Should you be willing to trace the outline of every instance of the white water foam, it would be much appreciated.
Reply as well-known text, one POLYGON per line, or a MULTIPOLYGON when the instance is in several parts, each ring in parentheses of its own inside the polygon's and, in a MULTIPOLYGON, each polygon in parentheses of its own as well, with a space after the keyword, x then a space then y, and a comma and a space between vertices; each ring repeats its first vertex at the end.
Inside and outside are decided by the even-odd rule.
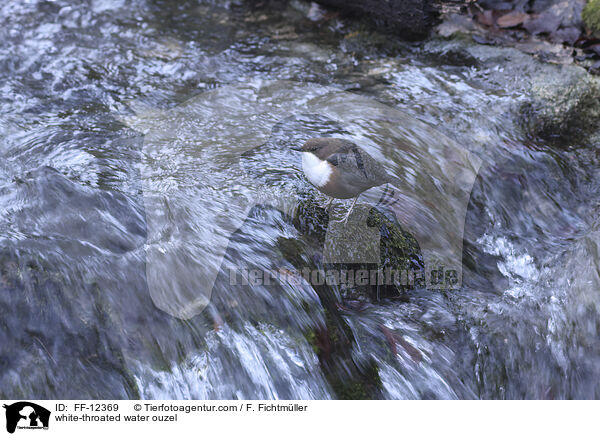
POLYGON ((140 369, 136 377, 141 397, 149 399, 330 399, 331 395, 327 382, 321 372, 317 356, 303 337, 292 337, 285 332, 263 323, 256 327, 246 323, 242 332, 235 331, 228 326, 207 335, 206 347, 183 362, 172 366, 168 371, 155 370, 138 363, 140 369))

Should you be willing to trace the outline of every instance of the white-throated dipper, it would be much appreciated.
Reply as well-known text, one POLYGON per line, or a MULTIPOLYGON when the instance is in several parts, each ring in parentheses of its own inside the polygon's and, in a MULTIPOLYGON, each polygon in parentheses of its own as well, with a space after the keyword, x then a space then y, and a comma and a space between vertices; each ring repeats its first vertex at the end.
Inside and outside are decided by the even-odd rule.
POLYGON ((396 180, 386 172, 383 166, 357 145, 350 141, 337 138, 323 137, 309 139, 300 147, 295 147, 291 149, 302 152, 303 171, 307 178, 319 191, 331 197, 325 207, 330 205, 334 198, 343 199, 354 198, 349 210, 340 222, 346 222, 360 194, 369 189, 396 180))

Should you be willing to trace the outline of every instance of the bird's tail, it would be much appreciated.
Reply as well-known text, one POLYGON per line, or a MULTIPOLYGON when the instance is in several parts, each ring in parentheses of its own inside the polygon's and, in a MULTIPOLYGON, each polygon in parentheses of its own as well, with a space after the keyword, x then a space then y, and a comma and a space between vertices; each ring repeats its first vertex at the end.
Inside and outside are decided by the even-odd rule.
POLYGON ((387 174, 386 176, 385 183, 391 185, 397 189, 400 189, 403 183, 400 178, 394 175, 391 175, 387 174))

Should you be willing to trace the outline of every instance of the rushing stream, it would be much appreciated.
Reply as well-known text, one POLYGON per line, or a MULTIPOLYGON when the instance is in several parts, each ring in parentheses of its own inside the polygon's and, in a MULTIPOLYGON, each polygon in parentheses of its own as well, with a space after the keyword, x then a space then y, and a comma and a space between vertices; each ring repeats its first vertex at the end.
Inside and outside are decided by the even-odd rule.
MULTIPOLYGON (((591 143, 559 148, 524 134, 515 108, 528 98, 530 78, 557 69, 515 51, 460 42, 470 57, 459 62, 443 57, 445 41, 405 44, 362 30, 351 32, 338 20, 311 22, 307 3, 293 2, 257 9, 237 2, 136 0, 50 1, 14 1, 0 4, 0 396, 6 398, 190 398, 194 399, 461 398, 598 398, 600 370, 600 155, 591 143), (231 272, 254 268, 291 272, 305 265, 319 266, 336 253, 323 252, 324 242, 342 246, 342 234, 323 224, 323 198, 302 176, 300 157, 287 148, 313 136, 341 136, 356 141, 400 180, 398 224, 417 241, 419 254, 411 262, 421 264, 441 259, 461 270, 459 286, 444 290, 413 286, 397 298, 379 294, 366 298, 296 280, 270 285, 232 282, 231 272)), ((356 213, 366 216, 377 207, 382 187, 362 197, 356 213)), ((370 235, 366 225, 355 237, 370 235)), ((346 210, 340 201, 334 212, 346 210)))

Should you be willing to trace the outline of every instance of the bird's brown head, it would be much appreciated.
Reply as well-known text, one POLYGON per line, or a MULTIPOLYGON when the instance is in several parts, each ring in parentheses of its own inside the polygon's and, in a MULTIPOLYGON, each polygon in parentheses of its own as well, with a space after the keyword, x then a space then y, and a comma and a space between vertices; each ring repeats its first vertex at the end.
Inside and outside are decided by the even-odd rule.
POLYGON ((341 144, 341 140, 335 138, 322 137, 318 138, 312 138, 306 141, 302 146, 303 147, 294 148, 294 150, 304 152, 313 153, 318 157, 323 160, 333 153, 339 148, 341 144))

